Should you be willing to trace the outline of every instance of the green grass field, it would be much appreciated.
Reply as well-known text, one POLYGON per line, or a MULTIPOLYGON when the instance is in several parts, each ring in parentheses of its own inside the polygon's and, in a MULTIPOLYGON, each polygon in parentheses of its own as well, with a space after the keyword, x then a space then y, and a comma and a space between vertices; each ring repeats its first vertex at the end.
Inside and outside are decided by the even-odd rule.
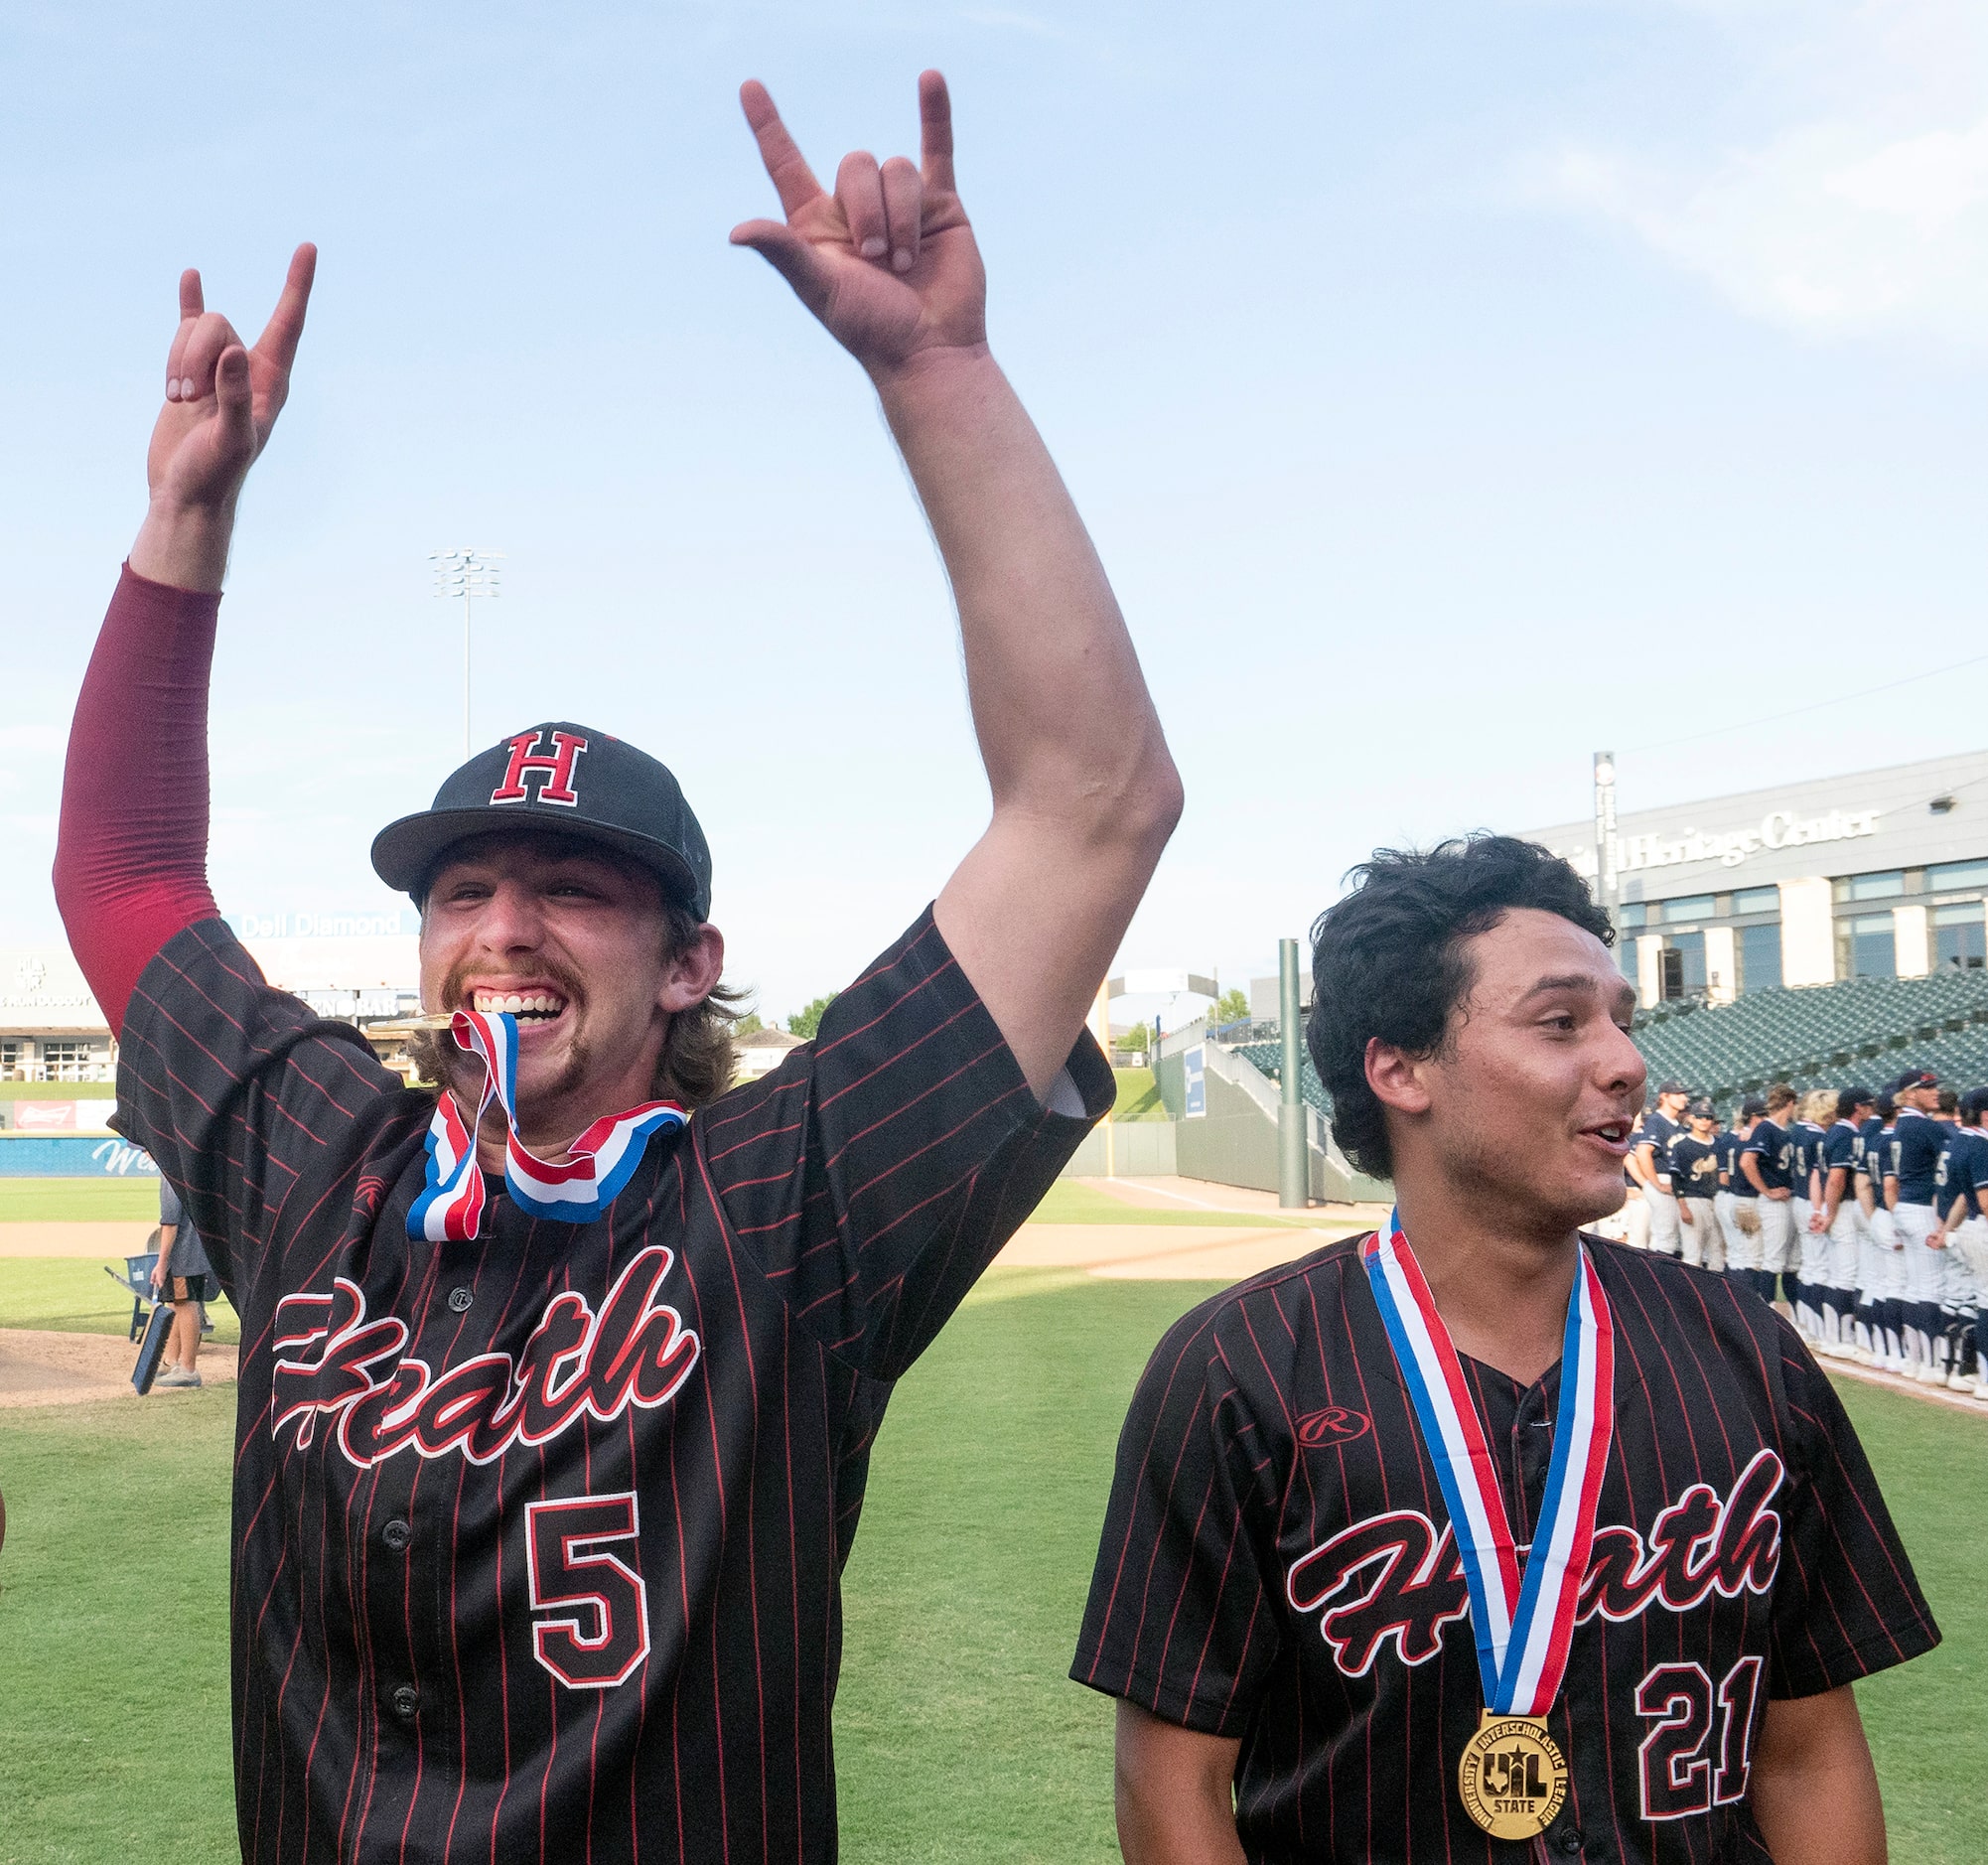
POLYGON ((0 1221, 158 1221, 159 1180, 149 1175, 131 1178, 75 1178, 0 1177, 0 1221))
MULTIPOLYGON (((1069 1271, 994 1272, 900 1389, 876 1452, 865 1518, 847 1578, 847 1644, 837 1721, 844 1856, 863 1865, 1021 1860, 1105 1865, 1116 1858, 1110 1817, 1109 1705, 1064 1678, 1096 1543, 1117 1428, 1133 1381, 1159 1332, 1209 1285, 1095 1282, 1069 1271)), ((0 1865, 119 1865, 153 1854, 200 1865, 233 1858, 228 1761, 226 1575, 231 1393, 213 1389, 147 1402, 0 1413, 0 1476, 11 1517, 0 1569, 0 1865)), ((1844 1390, 1948 1641, 1930 1656, 1860 1691, 1890 1808, 1893 1857, 1919 1865, 1972 1865, 1988 1809, 1988 1422, 1847 1382, 1844 1390)))
MULTIPOLYGON (((0 1327, 124 1336, 130 1327, 132 1297, 103 1272, 102 1263, 89 1258, 0 1258, 0 1327)), ((214 1330, 209 1340, 231 1345, 238 1341, 238 1319, 224 1298, 218 1297, 208 1305, 214 1330)), ((0 1444, 5 1442, 6 1427, 0 1424, 0 1444)))

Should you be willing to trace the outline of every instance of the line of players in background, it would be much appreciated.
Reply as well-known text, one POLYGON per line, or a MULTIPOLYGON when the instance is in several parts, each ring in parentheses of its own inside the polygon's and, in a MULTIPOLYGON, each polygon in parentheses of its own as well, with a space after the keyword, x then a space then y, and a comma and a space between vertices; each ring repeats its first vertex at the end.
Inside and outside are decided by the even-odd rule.
POLYGON ((1928 1071, 1914 1069, 1880 1091, 1857 1085, 1800 1094, 1784 1082, 1743 1102, 1728 1129, 1720 1130, 1713 1104, 1676 1080, 1665 1082, 1634 1136, 1629 1170, 1633 1193, 1620 1227, 1627 1241, 1750 1280, 1768 1301, 1781 1301, 1817 1355, 1849 1359, 1988 1399, 1988 1086, 1957 1095, 1928 1071))

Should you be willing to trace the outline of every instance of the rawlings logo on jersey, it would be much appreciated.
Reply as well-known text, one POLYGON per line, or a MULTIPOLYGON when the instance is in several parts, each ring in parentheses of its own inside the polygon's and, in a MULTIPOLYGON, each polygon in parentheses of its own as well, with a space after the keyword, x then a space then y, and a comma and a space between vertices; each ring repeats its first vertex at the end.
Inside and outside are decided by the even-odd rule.
MULTIPOLYGON (((1364 1675, 1390 1641, 1403 1664, 1419 1666, 1441 1650, 1444 1625, 1468 1618, 1469 1593, 1448 1523, 1440 1529, 1419 1510, 1395 1510, 1355 1522, 1293 1564, 1287 1579, 1287 1599, 1299 1613, 1320 1612, 1320 1634, 1346 1676, 1364 1675)), ((1764 1448, 1750 1462, 1723 1503, 1709 1485, 1693 1485, 1655 1518, 1647 1543, 1633 1525, 1598 1526, 1575 1618, 1626 1621, 1657 1605, 1681 1614, 1716 1592, 1726 1598, 1770 1591, 1777 1571, 1781 1540, 1779 1516, 1769 1506, 1785 1475, 1778 1456, 1764 1448)))
POLYGON ((699 1357, 699 1338, 659 1296, 674 1254, 660 1245, 643 1249, 623 1269, 597 1313, 577 1291, 563 1291, 548 1303, 521 1354, 484 1353, 436 1374, 424 1360, 403 1357, 410 1331, 398 1316, 368 1317, 364 1292, 341 1276, 330 1293, 286 1296, 277 1309, 271 1435, 295 1424, 298 1448, 309 1446, 323 1417, 346 1458, 362 1469, 409 1448, 428 1458, 458 1452, 475 1464, 490 1463, 513 1446, 545 1443, 584 1416, 608 1423, 630 1408, 662 1406, 677 1392, 699 1357))

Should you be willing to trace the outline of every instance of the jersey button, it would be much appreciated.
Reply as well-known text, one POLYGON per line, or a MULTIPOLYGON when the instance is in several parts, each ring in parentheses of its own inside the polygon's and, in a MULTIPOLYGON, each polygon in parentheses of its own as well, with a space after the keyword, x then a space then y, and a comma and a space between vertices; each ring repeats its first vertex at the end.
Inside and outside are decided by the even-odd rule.
POLYGON ((448 1305, 453 1312, 460 1314, 467 1312, 473 1304, 474 1297, 471 1289, 467 1287, 458 1287, 449 1292, 448 1305))
POLYGON ((412 1537, 411 1525, 405 1519, 395 1518, 386 1522, 381 1529, 381 1540, 388 1549, 396 1553, 402 1551, 410 1544, 412 1537))
POLYGON ((410 1684, 403 1684, 393 1691, 389 1702, 395 1716, 404 1721, 411 1722, 416 1718, 420 1704, 419 1691, 410 1684))
POLYGON ((1579 1830, 1570 1826, 1562 1829, 1555 1837, 1553 1842, 1559 1852, 1568 1857, 1575 1857, 1581 1854, 1584 1843, 1583 1836, 1579 1830))

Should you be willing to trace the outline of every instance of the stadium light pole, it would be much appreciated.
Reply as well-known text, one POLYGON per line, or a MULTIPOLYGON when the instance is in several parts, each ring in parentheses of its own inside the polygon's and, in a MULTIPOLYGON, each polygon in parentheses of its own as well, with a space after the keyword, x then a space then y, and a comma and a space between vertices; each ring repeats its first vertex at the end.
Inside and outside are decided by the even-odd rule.
POLYGON ((1280 983, 1281 1090, 1278 1124, 1279 1154, 1279 1202, 1281 1208, 1302 1209, 1308 1205, 1309 1179, 1304 1112, 1301 1089, 1300 979, 1297 939, 1288 937, 1279 942, 1280 983))
POLYGON ((466 760, 472 754, 472 620, 474 599, 480 595, 496 601, 500 595, 500 564, 503 553, 461 548, 428 552, 433 567, 435 597, 463 601, 464 753, 466 760))
POLYGON ((1612 752, 1602 751, 1593 755, 1593 779, 1595 825, 1595 848, 1597 864, 1596 891, 1597 900, 1614 924, 1617 912, 1618 866, 1618 831, 1616 801, 1616 768, 1612 752))

